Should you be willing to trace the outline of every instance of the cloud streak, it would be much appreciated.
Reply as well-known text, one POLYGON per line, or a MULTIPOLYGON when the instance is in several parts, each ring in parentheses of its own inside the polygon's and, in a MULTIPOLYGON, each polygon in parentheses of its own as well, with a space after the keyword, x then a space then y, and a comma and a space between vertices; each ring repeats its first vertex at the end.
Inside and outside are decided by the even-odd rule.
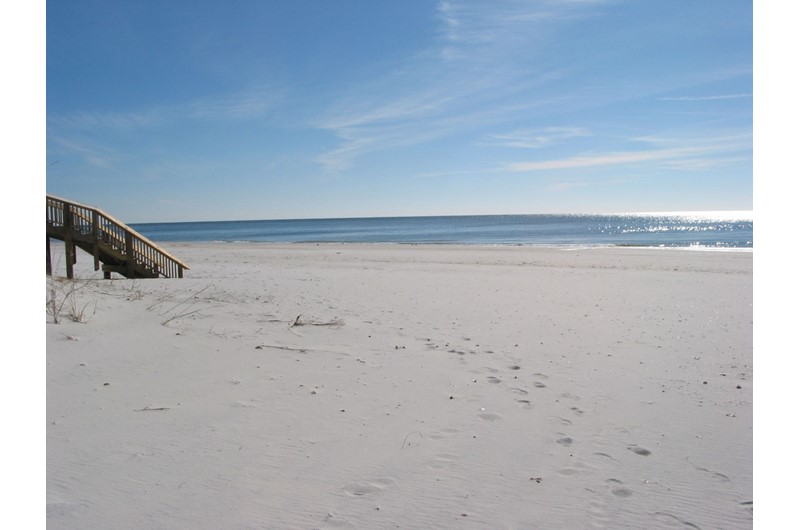
MULTIPOLYGON (((440 33, 447 46, 458 45, 466 45, 470 46, 503 43, 519 43, 519 37, 525 33, 518 30, 544 23, 551 23, 561 20, 566 20, 585 15, 588 8, 595 5, 607 4, 609 0, 546 0, 535 2, 513 1, 493 2, 489 4, 477 1, 451 0, 441 0, 437 8, 437 14, 441 22, 440 33)), ((451 52, 453 48, 445 48, 451 52)))
POLYGON ((620 165, 656 160, 661 160, 669 158, 684 157, 688 155, 697 153, 698 149, 674 149, 672 150, 612 153, 594 156, 578 156, 561 159, 536 162, 525 162, 508 164, 507 168, 512 171, 530 171, 553 170, 620 165))
POLYGON ((490 144, 508 147, 514 147, 530 149, 540 149, 564 142, 574 138, 592 136, 588 129, 581 127, 548 127, 541 129, 523 129, 504 134, 496 134, 487 136, 487 140, 490 144))
POLYGON ((723 163, 729 163, 730 159, 719 158, 719 154, 749 149, 750 145, 742 135, 689 142, 683 139, 684 146, 655 149, 612 152, 594 155, 582 155, 550 160, 510 163, 505 166, 506 171, 518 172, 554 171, 570 169, 582 169, 612 166, 632 165, 647 162, 657 162, 670 164, 676 168, 694 169, 711 167, 723 163))
POLYGON ((62 153, 70 153, 76 155, 90 166, 106 170, 111 169, 118 160, 122 158, 118 153, 112 150, 89 145, 85 143, 55 135, 51 135, 48 139, 56 147, 52 150, 53 156, 62 153))
MULTIPOLYGON (((439 2, 436 13, 439 23, 438 37, 429 47, 410 57, 402 67, 374 81, 374 88, 360 85, 351 96, 344 95, 313 125, 334 134, 341 144, 320 156, 317 161, 330 171, 338 171, 349 167, 361 156, 371 152, 409 145, 481 128, 515 116, 519 108, 536 108, 538 101, 552 99, 541 90, 562 77, 553 67, 539 68, 532 66, 539 49, 536 43, 544 33, 554 31, 554 23, 575 17, 605 0, 524 2, 512 1, 489 3, 465 0, 439 2)), ((517 131, 518 146, 547 143, 547 137, 533 138, 533 132, 517 131)), ((571 134, 565 130, 548 132, 551 141, 557 141, 559 136, 571 134)), ((495 137, 490 141, 514 143, 514 138, 495 137)))
POLYGON ((724 95, 702 96, 691 96, 669 97, 664 97, 658 99, 662 101, 702 101, 725 100, 733 99, 752 98, 753 94, 728 94, 724 95))
POLYGON ((280 92, 266 90, 255 90, 214 97, 199 98, 182 104, 170 105, 162 105, 135 111, 78 111, 48 117, 48 125, 67 130, 108 130, 125 131, 151 129, 186 120, 211 122, 218 121, 240 121, 260 118, 276 107, 283 97, 280 92))

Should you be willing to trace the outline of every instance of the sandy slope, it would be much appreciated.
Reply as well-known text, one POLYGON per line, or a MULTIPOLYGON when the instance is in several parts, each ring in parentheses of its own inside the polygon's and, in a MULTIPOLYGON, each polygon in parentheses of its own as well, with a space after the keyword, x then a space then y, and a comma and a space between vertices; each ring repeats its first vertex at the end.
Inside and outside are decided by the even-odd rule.
MULTIPOLYGON (((47 314, 47 514, 49 528, 752 528, 752 254, 634 249, 559 250, 555 249, 337 245, 177 244, 169 249, 192 266, 184 280, 97 280, 89 256, 81 254, 74 311, 65 303, 58 324, 47 314), (68 315, 83 310, 85 323, 72 322, 68 315)), ((67 282, 53 281, 59 302, 69 288, 67 282)))

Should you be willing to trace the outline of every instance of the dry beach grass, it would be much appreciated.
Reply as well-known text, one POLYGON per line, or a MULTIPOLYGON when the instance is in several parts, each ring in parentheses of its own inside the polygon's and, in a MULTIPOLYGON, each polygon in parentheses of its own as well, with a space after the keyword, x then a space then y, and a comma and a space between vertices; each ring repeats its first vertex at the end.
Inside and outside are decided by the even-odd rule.
POLYGON ((91 257, 79 256, 80 289, 61 291, 83 318, 54 318, 47 312, 47 520, 50 528, 751 528, 753 523, 752 253, 615 248, 574 250, 519 247, 356 245, 174 244, 169 248, 192 266, 183 280, 101 280, 91 269, 91 257))

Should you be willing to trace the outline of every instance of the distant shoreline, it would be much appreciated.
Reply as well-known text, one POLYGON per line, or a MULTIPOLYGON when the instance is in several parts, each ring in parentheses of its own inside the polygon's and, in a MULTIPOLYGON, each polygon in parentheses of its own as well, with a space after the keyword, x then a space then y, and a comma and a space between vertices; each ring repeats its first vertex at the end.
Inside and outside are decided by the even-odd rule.
POLYGON ((523 248, 564 250, 622 249, 633 249, 662 251, 682 251, 737 252, 750 253, 754 252, 754 247, 718 247, 695 245, 671 246, 661 246, 626 244, 597 244, 593 245, 579 244, 489 243, 426 242, 364 242, 342 241, 253 241, 239 240, 235 241, 221 240, 214 241, 169 241, 168 244, 183 245, 200 245, 204 244, 227 245, 233 244, 278 246, 282 245, 299 246, 309 245, 316 246, 334 246, 351 245, 368 247, 369 246, 425 247, 442 248, 448 247, 459 248, 523 248))
POLYGON ((543 215, 451 216, 425 217, 237 221, 137 224, 131 227, 155 242, 183 241, 219 241, 315 243, 473 244, 504 245, 585 246, 692 247, 748 248, 753 246, 753 220, 735 219, 731 216, 687 215, 662 216, 651 214, 597 215, 543 215))
POLYGON ((412 215, 378 216, 330 217, 269 218, 174 221, 160 221, 136 222, 128 223, 132 226, 143 225, 164 225, 187 224, 217 223, 283 222, 308 221, 332 221, 418 219, 441 218, 487 218, 510 217, 550 217, 554 216, 573 217, 673 217, 678 216, 711 219, 720 219, 750 221, 754 220, 754 210, 713 210, 705 211, 699 210, 697 211, 649 212, 576 213, 542 213, 520 214, 463 214, 441 215, 412 215))

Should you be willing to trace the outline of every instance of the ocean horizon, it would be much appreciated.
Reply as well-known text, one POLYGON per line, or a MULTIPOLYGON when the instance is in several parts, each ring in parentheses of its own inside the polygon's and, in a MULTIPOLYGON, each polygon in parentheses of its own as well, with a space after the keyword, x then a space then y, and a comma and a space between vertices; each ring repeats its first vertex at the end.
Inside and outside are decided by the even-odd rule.
POLYGON ((695 211, 691 212, 653 212, 594 214, 528 214, 334 218, 172 222, 164 223, 131 223, 131 227, 155 242, 264 242, 287 243, 363 243, 576 246, 624 246, 726 249, 753 249, 753 211, 695 211))

